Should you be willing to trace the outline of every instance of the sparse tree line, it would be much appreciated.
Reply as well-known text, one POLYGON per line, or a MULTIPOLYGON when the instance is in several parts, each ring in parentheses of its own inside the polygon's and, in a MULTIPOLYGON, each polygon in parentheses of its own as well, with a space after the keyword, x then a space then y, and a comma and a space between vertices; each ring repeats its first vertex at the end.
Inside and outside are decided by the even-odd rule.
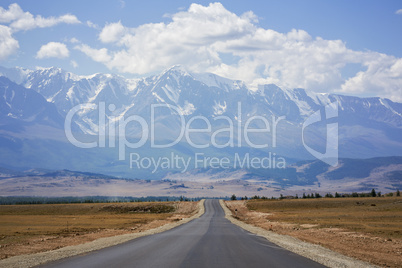
POLYGON ((0 197, 0 205, 15 205, 38 204, 65 204, 88 203, 116 203, 139 202, 153 202, 176 201, 198 201, 202 199, 202 197, 192 198, 188 198, 184 196, 164 196, 136 197, 121 197, 99 196, 88 196, 86 197, 0 197))
MULTIPOLYGON (((335 194, 329 193, 328 193, 323 196, 326 198, 336 198, 357 197, 380 197, 385 196, 389 197, 396 196, 400 197, 400 192, 398 189, 395 193, 391 192, 384 195, 383 196, 381 192, 376 192, 375 189, 372 189, 371 192, 365 193, 360 193, 354 192, 350 194, 351 193, 340 193, 336 192, 335 194)), ((303 194, 300 198, 297 193, 295 196, 289 195, 291 196, 284 196, 281 193, 279 198, 273 197, 269 198, 264 196, 255 195, 251 197, 243 196, 245 197, 240 197, 240 200, 267 199, 275 200, 276 199, 282 200, 283 199, 300 199, 320 198, 324 197, 318 193, 313 193, 309 194, 303 193, 303 194)), ((234 194, 229 198, 232 200, 238 200, 238 197, 234 194)))
MULTIPOLYGON (((154 202, 177 201, 183 202, 194 201, 198 201, 205 198, 203 197, 190 198, 183 196, 153 196, 136 198, 138 197, 121 197, 99 196, 75 197, 12 197, 0 197, 0 205, 13 205, 36 204, 63 204, 86 203, 114 203, 137 202, 154 202)), ((234 193, 230 198, 226 197, 220 197, 216 199, 245 200, 262 200, 273 199, 271 200, 280 199, 278 200, 287 199, 294 199, 323 198, 319 193, 314 193, 308 194, 304 193, 300 198, 297 193, 295 196, 283 196, 281 193, 280 197, 270 197, 255 195, 251 197, 246 196, 238 198, 234 193)), ((340 193, 336 192, 335 194, 327 193, 324 197, 329 198, 356 197, 377 197, 386 196, 390 197, 395 196, 400 196, 400 191, 398 190, 394 193, 388 193, 382 196, 381 192, 376 192, 374 188, 370 193, 359 193, 355 192, 350 194, 348 193, 340 193)))

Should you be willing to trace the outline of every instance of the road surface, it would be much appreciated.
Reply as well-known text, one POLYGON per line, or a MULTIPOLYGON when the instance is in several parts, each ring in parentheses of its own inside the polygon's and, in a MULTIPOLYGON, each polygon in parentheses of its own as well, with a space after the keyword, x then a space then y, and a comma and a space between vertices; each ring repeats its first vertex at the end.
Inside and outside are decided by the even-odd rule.
POLYGON ((202 267, 317 267, 326 267, 311 260, 281 248, 265 239, 248 232, 233 224, 225 218, 224 212, 220 205, 218 200, 205 200, 205 214, 199 218, 180 226, 165 232, 135 239, 125 243, 86 254, 64 259, 47 264, 39 267, 72 267, 76 268, 93 267, 147 267, 189 267, 193 268, 202 267))

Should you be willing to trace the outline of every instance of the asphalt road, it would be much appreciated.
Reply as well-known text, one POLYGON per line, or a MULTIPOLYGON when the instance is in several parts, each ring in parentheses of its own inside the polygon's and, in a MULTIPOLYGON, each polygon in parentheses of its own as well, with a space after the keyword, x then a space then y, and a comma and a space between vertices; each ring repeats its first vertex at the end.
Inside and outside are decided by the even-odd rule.
POLYGON ((57 261, 39 267, 72 267, 76 268, 91 267, 188 267, 194 268, 201 267, 307 267, 326 267, 311 260, 281 248, 263 238, 248 232, 233 224, 224 217, 224 212, 217 200, 205 200, 205 214, 199 218, 180 226, 165 232, 136 239, 125 243, 86 254, 57 261))

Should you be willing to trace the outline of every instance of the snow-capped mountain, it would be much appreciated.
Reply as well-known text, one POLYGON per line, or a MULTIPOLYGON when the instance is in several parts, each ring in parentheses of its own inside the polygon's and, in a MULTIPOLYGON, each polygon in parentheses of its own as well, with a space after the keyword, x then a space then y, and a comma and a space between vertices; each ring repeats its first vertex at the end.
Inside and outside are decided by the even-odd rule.
POLYGON ((79 104, 91 102, 93 103, 108 100, 117 103, 122 103, 127 102, 128 86, 129 81, 115 75, 103 74, 96 74, 89 76, 79 76, 65 71, 59 68, 44 68, 33 71, 20 68, 8 69, 1 68, 0 72, 11 80, 27 88, 32 89, 42 95, 49 102, 55 103, 61 113, 64 115, 73 107, 79 104))
MULTIPOLYGON (((12 118, 16 113, 7 108, 12 99, 15 107, 29 107, 35 103, 41 107, 56 107, 57 111, 49 112, 51 108, 43 109, 48 113, 64 118, 74 106, 87 103, 97 105, 90 109, 81 109, 73 116, 74 130, 81 135, 97 135, 100 131, 100 103, 104 103, 106 117, 104 133, 117 134, 116 123, 134 115, 143 118, 151 126, 151 119, 158 140, 173 140, 180 134, 183 117, 186 123, 196 116, 202 116, 212 123, 210 132, 191 136, 193 142, 200 144, 208 143, 214 130, 237 124, 244 127, 249 118, 256 115, 265 118, 269 121, 270 133, 251 133, 254 143, 270 143, 269 151, 298 159, 312 158, 302 145, 302 125, 310 115, 336 100, 339 105, 339 116, 335 119, 339 124, 339 153, 341 157, 361 158, 383 156, 402 155, 402 104, 381 98, 362 98, 332 94, 321 94, 302 89, 282 89, 274 85, 262 85, 256 90, 250 90, 244 82, 227 79, 211 73, 192 73, 180 66, 174 66, 157 75, 139 79, 127 79, 118 75, 96 74, 89 76, 81 76, 70 73, 58 68, 45 68, 34 70, 18 68, 0 68, 0 74, 15 83, 7 85, 0 95, 2 118, 12 118), (43 98, 37 102, 34 97, 13 99, 10 88, 43 98), (276 135, 276 148, 272 146, 273 125, 272 118, 277 121, 279 117, 285 117, 277 124, 276 135), (151 104, 167 105, 152 111, 151 104)), ((310 146, 325 151, 326 125, 324 121, 306 128, 305 137, 310 146)), ((238 143, 238 128, 234 127, 234 133, 222 131, 215 137, 223 143, 227 142, 230 135, 234 136, 235 146, 228 146, 213 152, 223 154, 233 151, 238 143)), ((137 137, 145 132, 138 123, 132 122, 125 127, 125 134, 132 137, 137 137)), ((261 129, 267 126, 263 120, 253 120, 248 127, 261 129)), ((206 128, 206 123, 202 120, 193 120, 190 128, 206 128)), ((191 153, 191 149, 184 139, 177 151, 191 153)), ((29 110, 28 114, 20 119, 35 121, 34 112, 29 110)), ((43 121, 46 116, 40 116, 41 124, 47 124, 43 121)), ((242 146, 248 147, 243 141, 242 146)))
MULTIPOLYGON (((58 68, 44 68, 33 71, 20 68, 8 69, 0 67, 0 73, 14 82, 37 92, 56 105, 60 113, 64 115, 74 106, 84 103, 96 103, 103 102, 115 105, 115 110, 110 115, 117 117, 133 114, 141 115, 149 113, 149 105, 153 103, 163 103, 178 107, 183 115, 197 114, 211 117, 224 114, 228 115, 233 114, 237 107, 237 102, 242 102, 243 106, 249 116, 256 114, 285 116, 288 121, 300 121, 325 105, 338 99, 341 113, 353 114, 358 117, 386 123, 398 127, 402 127, 402 104, 393 102, 387 99, 377 98, 361 98, 329 94, 320 94, 303 89, 285 90, 273 85, 261 86, 258 91, 250 91, 242 81, 236 81, 220 77, 210 73, 201 74, 195 73, 190 73, 180 66, 174 66, 158 75, 140 79, 126 79, 120 76, 107 74, 96 74, 89 76, 80 76, 70 73, 58 68)), ((82 112, 81 116, 89 116, 82 112)))
POLYGON ((16 84, 5 77, 0 77, 0 101, 0 111, 1 125, 9 124, 18 122, 26 124, 39 124, 50 125, 56 127, 62 127, 64 122, 63 117, 59 114, 55 105, 46 101, 43 96, 32 90, 16 84))

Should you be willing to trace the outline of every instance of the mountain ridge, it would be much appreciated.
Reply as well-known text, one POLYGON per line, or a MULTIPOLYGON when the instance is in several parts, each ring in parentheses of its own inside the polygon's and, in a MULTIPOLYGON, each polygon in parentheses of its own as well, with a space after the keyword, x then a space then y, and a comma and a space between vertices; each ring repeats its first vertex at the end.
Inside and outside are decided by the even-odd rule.
MULTIPOLYGON (((18 68, 8 68, 0 67, 0 75, 4 76, 12 81, 25 87, 33 89, 45 97, 48 101, 58 103, 56 96, 62 94, 60 98, 69 98, 71 105, 75 105, 85 102, 91 102, 103 100, 107 98, 99 98, 99 94, 103 91, 111 91, 116 98, 120 101, 126 97, 132 95, 138 95, 139 91, 147 90, 154 92, 160 87, 158 93, 164 93, 165 97, 164 102, 176 100, 174 95, 178 92, 169 92, 169 89, 163 88, 168 80, 174 78, 176 86, 183 86, 178 82, 182 78, 190 78, 205 85, 210 88, 223 89, 227 92, 239 89, 245 90, 251 95, 265 98, 268 104, 273 105, 273 101, 280 99, 285 99, 292 102, 299 101, 298 106, 300 115, 308 116, 318 106, 327 105, 329 101, 338 100, 340 103, 340 110, 349 108, 342 106, 342 101, 346 99, 356 102, 360 99, 369 109, 372 104, 382 106, 389 110, 390 114, 402 118, 402 104, 390 100, 385 98, 376 97, 362 98, 337 94, 321 93, 315 93, 305 89, 297 88, 292 90, 286 89, 282 89, 273 84, 259 86, 259 90, 251 90, 241 80, 233 80, 210 73, 190 73, 184 67, 176 65, 165 70, 161 74, 143 78, 133 79, 127 79, 121 76, 112 74, 96 74, 84 76, 77 75, 59 68, 52 67, 33 70, 18 68), (56 84, 62 81, 63 85, 59 90, 56 84), (274 94, 266 94, 266 92, 274 91, 274 94), (307 107, 309 110, 302 110, 307 107), (78 99, 73 100, 74 97, 78 99)), ((396 125, 402 126, 402 121, 396 125)), ((64 105, 58 104, 59 109, 64 105)), ((66 112, 62 108, 61 112, 66 112)))
MULTIPOLYGON (((208 73, 196 74, 189 72, 180 66, 174 66, 156 75, 137 79, 126 79, 118 75, 104 74, 96 74, 88 76, 79 76, 65 71, 59 68, 45 68, 34 70, 0 67, 0 74, 21 83, 7 82, 2 88, 26 86, 25 90, 39 95, 44 99, 41 103, 55 107, 54 115, 59 114, 63 122, 71 108, 88 102, 96 108, 78 110, 72 117, 72 125, 73 135, 92 142, 102 130, 118 144, 110 149, 110 138, 105 144, 108 148, 85 151, 81 164, 69 159, 64 167, 59 151, 42 147, 58 148, 73 158, 73 153, 84 152, 75 148, 66 140, 64 126, 57 126, 41 121, 28 124, 14 120, 14 128, 1 127, 0 139, 4 140, 3 147, 4 155, 15 155, 10 159, 18 159, 31 167, 40 167, 22 151, 8 150, 6 148, 27 148, 39 155, 37 160, 49 153, 59 169, 82 170, 81 165, 94 167, 90 171, 96 172, 96 167, 104 170, 111 167, 116 160, 120 132, 117 125, 135 116, 143 118, 145 123, 154 127, 156 143, 175 141, 183 127, 180 117, 187 123, 195 117, 202 117, 211 123, 211 129, 209 133, 194 134, 190 137, 195 144, 210 144, 203 152, 210 156, 230 156, 232 160, 236 152, 246 153, 251 152, 257 156, 265 156, 270 152, 291 159, 313 159, 312 155, 306 151, 304 143, 318 151, 326 152, 326 122, 322 120, 304 129, 303 125, 309 116, 319 110, 324 115, 325 106, 334 102, 338 102, 337 116, 335 121, 339 126, 339 158, 359 158, 397 156, 402 154, 402 104, 378 97, 364 98, 331 94, 321 94, 298 88, 293 90, 282 89, 275 85, 262 85, 256 90, 252 91, 242 81, 232 80, 208 73), (262 129, 269 123, 269 130, 264 133, 251 133, 248 137, 256 144, 269 144, 267 149, 256 149, 246 143, 243 133, 237 133, 244 130, 248 121, 248 127, 262 129), (100 103, 104 103, 105 128, 101 128, 100 103), (30 140, 15 132, 16 127, 25 130, 21 133, 30 133, 30 140), (218 148, 210 145, 212 137, 221 145, 229 144, 218 148), (215 136, 215 132, 229 127, 233 127, 233 133, 222 131, 215 136), (164 105, 152 114, 151 105, 164 105), (274 120, 278 120, 277 129, 273 129, 274 120), (261 119, 249 121, 256 116, 261 119), (229 143, 232 135, 233 146, 229 143), (44 144, 40 148, 37 144, 44 144), (236 144, 242 144, 241 148, 236 144)), ((197 152, 184 136, 176 145, 165 150, 154 151, 147 145, 135 150, 142 155, 170 155, 170 151, 185 156, 191 156, 197 152)), ((144 135, 144 131, 138 123, 125 124, 124 135, 135 140, 144 135)), ((205 129, 205 122, 193 119, 191 128, 205 129)), ((110 174, 130 174, 133 170, 119 171, 117 166, 110 174)), ((0 158, 0 163, 9 164, 10 157, 0 158)), ((126 159, 133 150, 126 148, 126 159)), ((6 119, 8 115, 4 110, 0 115, 6 119)), ((156 177, 160 178, 167 174, 163 172, 156 177)), ((50 164, 42 168, 53 168, 50 164)))

